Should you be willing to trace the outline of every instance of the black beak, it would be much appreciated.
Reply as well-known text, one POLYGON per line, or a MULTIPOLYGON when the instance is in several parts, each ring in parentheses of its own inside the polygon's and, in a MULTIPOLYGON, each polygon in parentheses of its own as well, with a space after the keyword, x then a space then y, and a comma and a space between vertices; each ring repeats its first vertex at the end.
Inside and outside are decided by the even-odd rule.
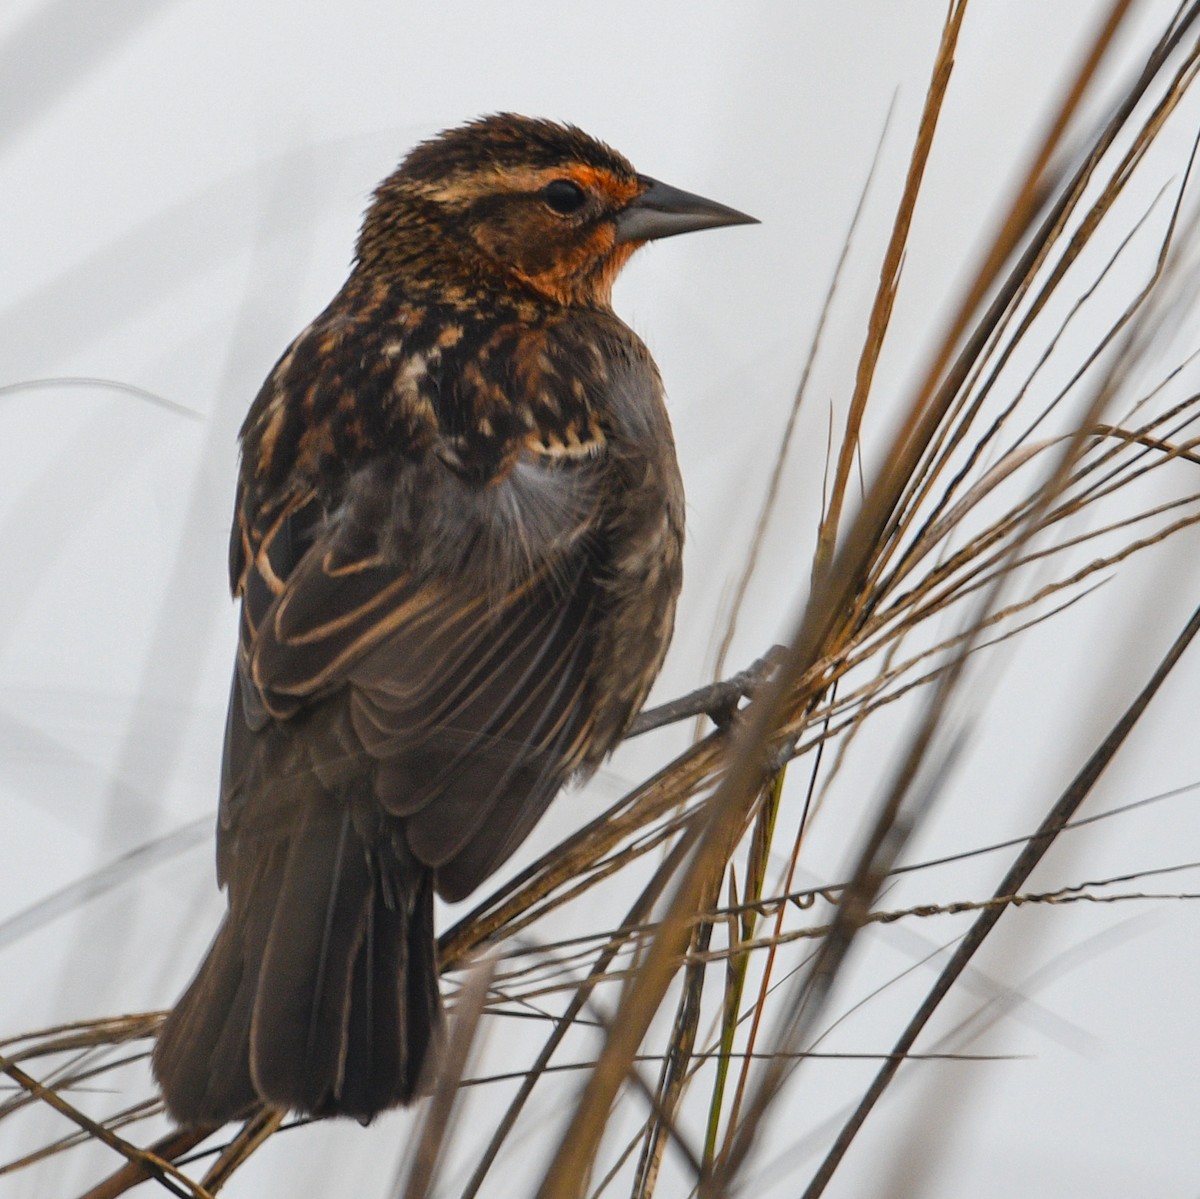
POLYGON ((615 218, 617 243, 649 241, 694 231, 730 225, 759 223, 757 219, 722 204, 643 176, 639 178, 644 190, 615 218))

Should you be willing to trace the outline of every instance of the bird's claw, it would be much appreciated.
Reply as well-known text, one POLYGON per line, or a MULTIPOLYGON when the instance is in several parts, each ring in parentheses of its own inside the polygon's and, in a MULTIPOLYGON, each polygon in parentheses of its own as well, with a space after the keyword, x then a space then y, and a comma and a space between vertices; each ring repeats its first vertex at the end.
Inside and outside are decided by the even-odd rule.
POLYGON ((709 711, 708 716, 721 731, 728 729, 743 709, 743 702, 752 701, 762 686, 770 681, 782 664, 788 648, 778 643, 745 669, 732 676, 722 684, 726 691, 709 711))

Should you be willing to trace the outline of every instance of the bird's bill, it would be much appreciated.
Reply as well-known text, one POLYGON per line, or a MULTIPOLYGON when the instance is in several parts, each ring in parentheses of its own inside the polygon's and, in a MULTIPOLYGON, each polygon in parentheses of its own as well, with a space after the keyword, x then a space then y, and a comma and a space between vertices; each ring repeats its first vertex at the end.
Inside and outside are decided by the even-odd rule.
POLYGON ((705 229, 732 225, 760 223, 757 219, 720 203, 643 176, 640 180, 643 189, 616 218, 616 243, 649 241, 705 229))

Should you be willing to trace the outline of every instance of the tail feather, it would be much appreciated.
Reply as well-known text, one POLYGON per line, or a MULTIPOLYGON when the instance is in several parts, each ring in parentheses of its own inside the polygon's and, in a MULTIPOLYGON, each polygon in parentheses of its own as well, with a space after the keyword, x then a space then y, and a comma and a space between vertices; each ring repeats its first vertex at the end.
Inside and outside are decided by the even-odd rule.
POLYGON ((404 1032, 403 987, 392 985, 392 980, 402 978, 407 967, 408 949, 406 936, 401 935, 403 917, 394 910, 375 904, 368 914, 364 942, 357 957, 351 987, 351 1005, 355 1011, 364 1013, 364 1019, 350 1022, 338 1106, 339 1112, 369 1120, 371 1113, 409 1101, 414 1096, 407 1084, 404 1032))
POLYGON ((438 983, 432 911, 433 894, 432 879, 425 873, 408 909, 377 902, 369 916, 365 943, 356 960, 351 1001, 354 1010, 370 1013, 368 1019, 351 1023, 338 1111, 366 1119, 379 1110, 410 1103, 420 1092, 425 1079, 427 1059, 435 1058, 441 1039, 442 1011, 438 983))
POLYGON ((226 919, 200 971, 161 1028, 153 1056, 153 1065, 168 1111, 181 1126, 226 1122, 259 1102, 249 1074, 249 1015, 253 1000, 252 988, 244 984, 238 930, 226 919))
POLYGON ((363 941, 371 890, 364 848, 351 829, 350 814, 344 805, 328 802, 307 804, 295 831, 261 969, 250 1034, 251 1073, 258 1093, 270 1103, 312 1112, 338 1093, 351 1013, 350 988, 354 962, 363 941))
POLYGON ((380 1111, 411 1101, 419 1091, 426 1060, 439 1041, 442 1017, 433 933, 432 882, 427 871, 400 857, 389 838, 364 837, 340 798, 309 796, 296 814, 286 843, 264 850, 265 859, 254 863, 254 878, 231 877, 231 911, 196 977, 162 1028, 153 1061, 169 1113, 181 1124, 221 1124, 264 1104, 312 1115, 344 1115, 367 1121, 380 1111))
POLYGON ((404 978, 404 995, 402 1006, 406 1022, 402 1039, 406 1049, 405 1076, 410 1087, 403 1102, 409 1102, 428 1081, 443 1042, 444 1016, 440 995, 437 944, 434 934, 433 915, 434 880, 432 874, 424 873, 415 900, 407 941, 408 957, 404 978))

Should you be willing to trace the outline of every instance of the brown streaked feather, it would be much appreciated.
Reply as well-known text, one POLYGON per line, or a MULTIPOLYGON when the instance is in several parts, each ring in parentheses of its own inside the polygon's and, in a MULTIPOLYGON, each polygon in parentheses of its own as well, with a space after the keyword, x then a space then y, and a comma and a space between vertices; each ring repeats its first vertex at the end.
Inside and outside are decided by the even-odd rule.
POLYGON ((236 592, 242 597, 242 621, 241 648, 244 653, 254 639, 259 625, 267 610, 282 593, 297 564, 307 552, 323 519, 322 505, 314 494, 309 492, 293 496, 279 511, 264 533, 253 537, 240 518, 235 521, 233 543, 243 550, 233 561, 233 568, 237 570, 236 592))

